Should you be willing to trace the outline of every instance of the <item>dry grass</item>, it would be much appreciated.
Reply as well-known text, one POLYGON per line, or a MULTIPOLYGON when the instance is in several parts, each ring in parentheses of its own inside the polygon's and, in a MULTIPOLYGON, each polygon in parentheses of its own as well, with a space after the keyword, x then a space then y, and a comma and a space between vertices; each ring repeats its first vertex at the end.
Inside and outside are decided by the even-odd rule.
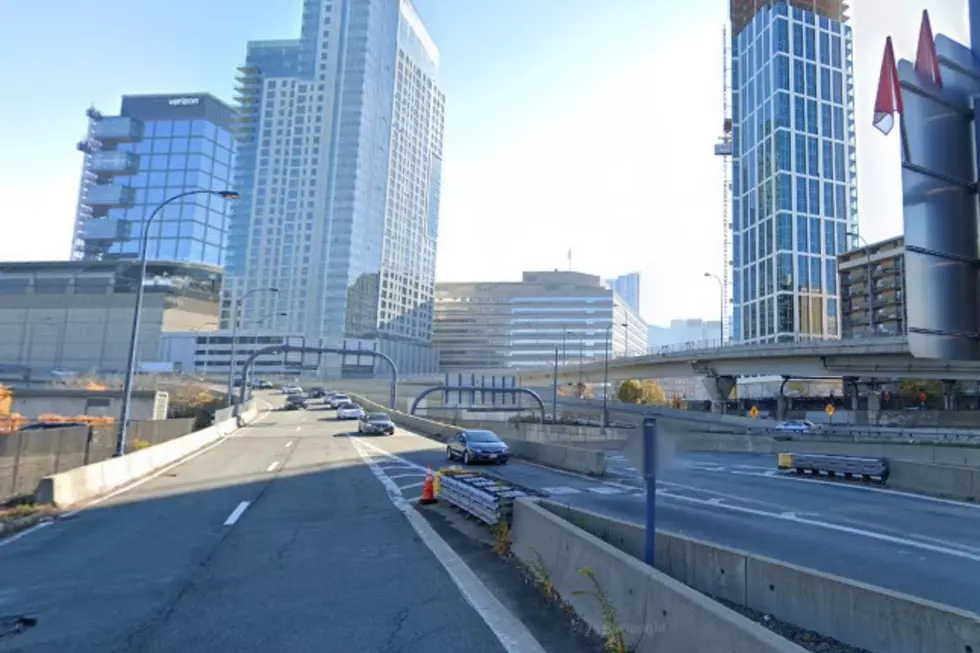
POLYGON ((52 516, 57 514, 57 510, 54 506, 48 505, 41 505, 28 503, 25 503, 5 508, 0 508, 0 521, 8 521, 33 516, 52 516))

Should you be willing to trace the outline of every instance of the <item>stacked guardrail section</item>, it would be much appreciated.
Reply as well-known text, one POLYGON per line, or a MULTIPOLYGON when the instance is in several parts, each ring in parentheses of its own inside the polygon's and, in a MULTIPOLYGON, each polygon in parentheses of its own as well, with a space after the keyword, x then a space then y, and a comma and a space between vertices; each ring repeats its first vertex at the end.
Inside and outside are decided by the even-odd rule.
POLYGON ((488 525, 494 525, 502 521, 510 523, 514 502, 517 498, 531 496, 535 493, 505 481, 477 472, 453 469, 440 470, 439 497, 455 507, 475 517, 488 525))
POLYGON ((846 478, 852 478, 879 479, 883 482, 887 480, 889 473, 889 462, 883 458, 856 457, 814 454, 782 453, 779 456, 778 465, 780 469, 794 471, 798 473, 823 474, 830 476, 842 476, 846 478))

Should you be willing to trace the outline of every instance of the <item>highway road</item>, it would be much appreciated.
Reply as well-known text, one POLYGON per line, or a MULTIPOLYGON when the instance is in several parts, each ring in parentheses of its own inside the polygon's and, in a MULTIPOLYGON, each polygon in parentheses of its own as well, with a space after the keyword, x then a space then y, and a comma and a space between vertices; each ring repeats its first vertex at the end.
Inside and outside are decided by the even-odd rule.
MULTIPOLYGON (((323 420, 327 412, 267 413, 258 423, 124 492, 64 518, 0 542, 0 651, 99 653, 324 651, 329 650, 376 652, 468 651, 474 653, 505 653, 580 650, 566 644, 544 646, 456 554, 392 484, 398 482, 408 493, 420 491, 421 476, 403 477, 398 459, 371 460, 371 447, 346 436, 351 424, 323 420), (9 635, 3 625, 20 616, 37 622, 20 634, 9 635)), ((400 446, 404 440, 421 441, 418 436, 395 436, 390 444, 400 446)))
MULTIPOLYGON (((732 453, 688 453, 676 455, 658 475, 658 528, 797 564, 980 613, 980 599, 976 579, 980 577, 980 505, 920 496, 873 486, 798 478, 777 472, 775 455, 732 453)), ((646 498, 633 494, 608 497, 568 496, 563 501, 643 524, 646 498)), ((625 486, 641 487, 640 477, 617 452, 608 452, 608 479, 625 486)))
MULTIPOLYGON (((980 599, 976 579, 980 577, 980 506, 908 494, 886 489, 786 477, 776 472, 776 456, 747 454, 684 453, 668 461, 658 480, 658 528, 663 530, 762 555, 980 613, 980 599)), ((508 465, 487 467, 486 471, 543 492, 554 500, 642 524, 645 516, 645 491, 638 475, 616 451, 610 451, 608 477, 599 480, 512 460, 508 465)), ((395 475, 397 483, 417 484, 426 466, 435 468, 446 463, 444 445, 400 432, 394 437, 358 439, 360 448, 383 458, 393 453, 405 466, 395 475)))

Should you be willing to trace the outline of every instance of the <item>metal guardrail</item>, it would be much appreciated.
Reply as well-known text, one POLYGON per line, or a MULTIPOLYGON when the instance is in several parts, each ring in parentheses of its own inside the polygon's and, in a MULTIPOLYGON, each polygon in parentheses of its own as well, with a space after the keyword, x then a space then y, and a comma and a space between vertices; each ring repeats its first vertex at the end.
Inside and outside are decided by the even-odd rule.
POLYGON ((502 521, 510 523, 512 515, 514 501, 519 497, 538 496, 536 492, 479 472, 454 468, 448 468, 439 471, 439 497, 450 504, 489 525, 494 525, 502 521))
POLYGON ((889 475, 889 463, 887 459, 881 458, 874 458, 812 454, 780 453, 778 457, 778 469, 786 471, 794 471, 798 473, 825 474, 832 477, 841 476, 848 478, 858 477, 865 478, 876 478, 886 482, 889 475))

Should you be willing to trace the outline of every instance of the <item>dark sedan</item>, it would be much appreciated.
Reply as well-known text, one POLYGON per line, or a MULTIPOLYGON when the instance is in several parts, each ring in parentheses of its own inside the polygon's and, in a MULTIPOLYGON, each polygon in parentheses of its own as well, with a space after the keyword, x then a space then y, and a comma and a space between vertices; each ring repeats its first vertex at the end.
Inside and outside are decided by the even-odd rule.
POLYGON ((447 446, 446 455, 448 460, 461 460, 465 465, 474 462, 486 462, 500 464, 505 464, 509 459, 509 449, 496 433, 488 430, 465 430, 457 433, 447 446))
POLYGON ((388 415, 384 413, 367 413, 359 419, 358 426, 358 432, 368 434, 385 434, 390 435, 394 434, 395 426, 388 415))

